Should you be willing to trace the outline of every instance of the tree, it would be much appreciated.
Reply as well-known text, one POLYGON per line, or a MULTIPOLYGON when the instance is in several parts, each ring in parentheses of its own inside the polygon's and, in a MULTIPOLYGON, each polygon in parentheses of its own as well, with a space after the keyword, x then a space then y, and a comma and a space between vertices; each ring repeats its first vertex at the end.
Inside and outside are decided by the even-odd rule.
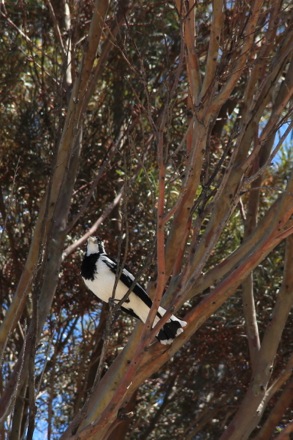
POLYGON ((222 2, 138 2, 79 1, 19 3, 1 4, 2 83, 1 120, 2 131, 0 208, 2 221, 1 234, 1 314, 0 341, 2 364, 0 412, 2 438, 33 438, 42 429, 48 438, 77 439, 160 438, 263 439, 292 432, 288 411, 292 394, 289 314, 293 299, 292 260, 293 179, 290 167, 291 148, 280 151, 292 130, 293 53, 292 6, 288 1, 222 2), (114 306, 101 306, 85 289, 79 275, 81 245, 96 231, 106 240, 107 248, 123 268, 126 261, 147 285, 154 304, 146 324, 136 323, 133 332, 131 319, 118 315, 114 306), (174 310, 189 322, 183 334, 168 348, 155 342, 155 334, 174 310), (161 302, 170 311, 153 330, 151 323, 161 302))

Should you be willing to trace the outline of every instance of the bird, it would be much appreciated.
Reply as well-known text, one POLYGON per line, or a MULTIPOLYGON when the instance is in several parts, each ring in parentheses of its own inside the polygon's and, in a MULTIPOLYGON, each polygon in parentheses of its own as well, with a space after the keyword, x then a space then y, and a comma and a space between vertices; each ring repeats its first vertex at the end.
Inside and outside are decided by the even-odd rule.
MULTIPOLYGON (((105 250, 103 241, 98 237, 88 237, 87 246, 81 266, 81 275, 87 288, 96 296, 107 304, 112 297, 117 304, 126 296, 120 307, 123 311, 145 323, 152 305, 152 300, 142 286, 137 282, 135 282, 135 278, 133 274, 125 268, 119 271, 120 268, 115 260, 108 256, 105 250), (126 295, 131 289, 130 295, 126 295), (119 276, 118 282, 115 280, 119 276)), ((187 323, 172 315, 159 331, 156 337, 162 345, 172 345, 174 338, 181 334, 187 323)), ((153 328, 166 312, 164 308, 159 306, 154 321, 153 328)))

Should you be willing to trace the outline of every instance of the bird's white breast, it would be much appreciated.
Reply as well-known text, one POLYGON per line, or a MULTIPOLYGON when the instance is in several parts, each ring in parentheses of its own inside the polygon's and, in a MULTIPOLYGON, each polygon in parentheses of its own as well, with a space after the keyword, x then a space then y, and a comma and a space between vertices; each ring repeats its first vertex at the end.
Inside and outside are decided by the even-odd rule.
MULTIPOLYGON (((105 263, 99 258, 96 264, 96 272, 94 276, 94 280, 85 280, 85 283, 90 290, 98 297, 103 301, 108 302, 110 297, 112 298, 114 286, 116 280, 115 275, 105 263)), ((125 295, 128 289, 123 283, 119 282, 118 283, 115 290, 115 298, 119 300, 125 295)))

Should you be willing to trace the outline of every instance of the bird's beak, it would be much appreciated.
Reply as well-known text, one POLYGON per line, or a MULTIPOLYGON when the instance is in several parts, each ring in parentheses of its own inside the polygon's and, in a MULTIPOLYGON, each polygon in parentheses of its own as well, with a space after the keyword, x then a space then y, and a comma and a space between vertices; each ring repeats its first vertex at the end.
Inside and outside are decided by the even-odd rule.
POLYGON ((89 237, 88 240, 88 242, 92 243, 96 243, 96 238, 94 237, 89 237))

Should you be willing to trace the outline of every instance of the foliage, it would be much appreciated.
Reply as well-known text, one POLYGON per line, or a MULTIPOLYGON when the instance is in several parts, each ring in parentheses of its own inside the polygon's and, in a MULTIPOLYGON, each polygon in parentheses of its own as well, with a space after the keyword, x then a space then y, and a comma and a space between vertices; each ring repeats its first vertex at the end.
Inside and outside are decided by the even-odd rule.
POLYGON ((293 281, 290 269, 293 256, 292 225, 292 141, 287 141, 292 130, 292 5, 285 0, 213 2, 105 1, 44 1, 1 3, 0 104, 1 145, 0 149, 1 283, 0 339, 2 375, 0 383, 0 438, 170 439, 267 439, 281 431, 293 432, 289 414, 292 360, 289 310, 292 304, 293 281), (156 343, 150 329, 100 303, 83 286, 79 268, 87 236, 97 233, 104 238, 109 254, 128 266, 148 288, 155 303, 163 302, 189 321, 185 332, 167 349, 156 343))

